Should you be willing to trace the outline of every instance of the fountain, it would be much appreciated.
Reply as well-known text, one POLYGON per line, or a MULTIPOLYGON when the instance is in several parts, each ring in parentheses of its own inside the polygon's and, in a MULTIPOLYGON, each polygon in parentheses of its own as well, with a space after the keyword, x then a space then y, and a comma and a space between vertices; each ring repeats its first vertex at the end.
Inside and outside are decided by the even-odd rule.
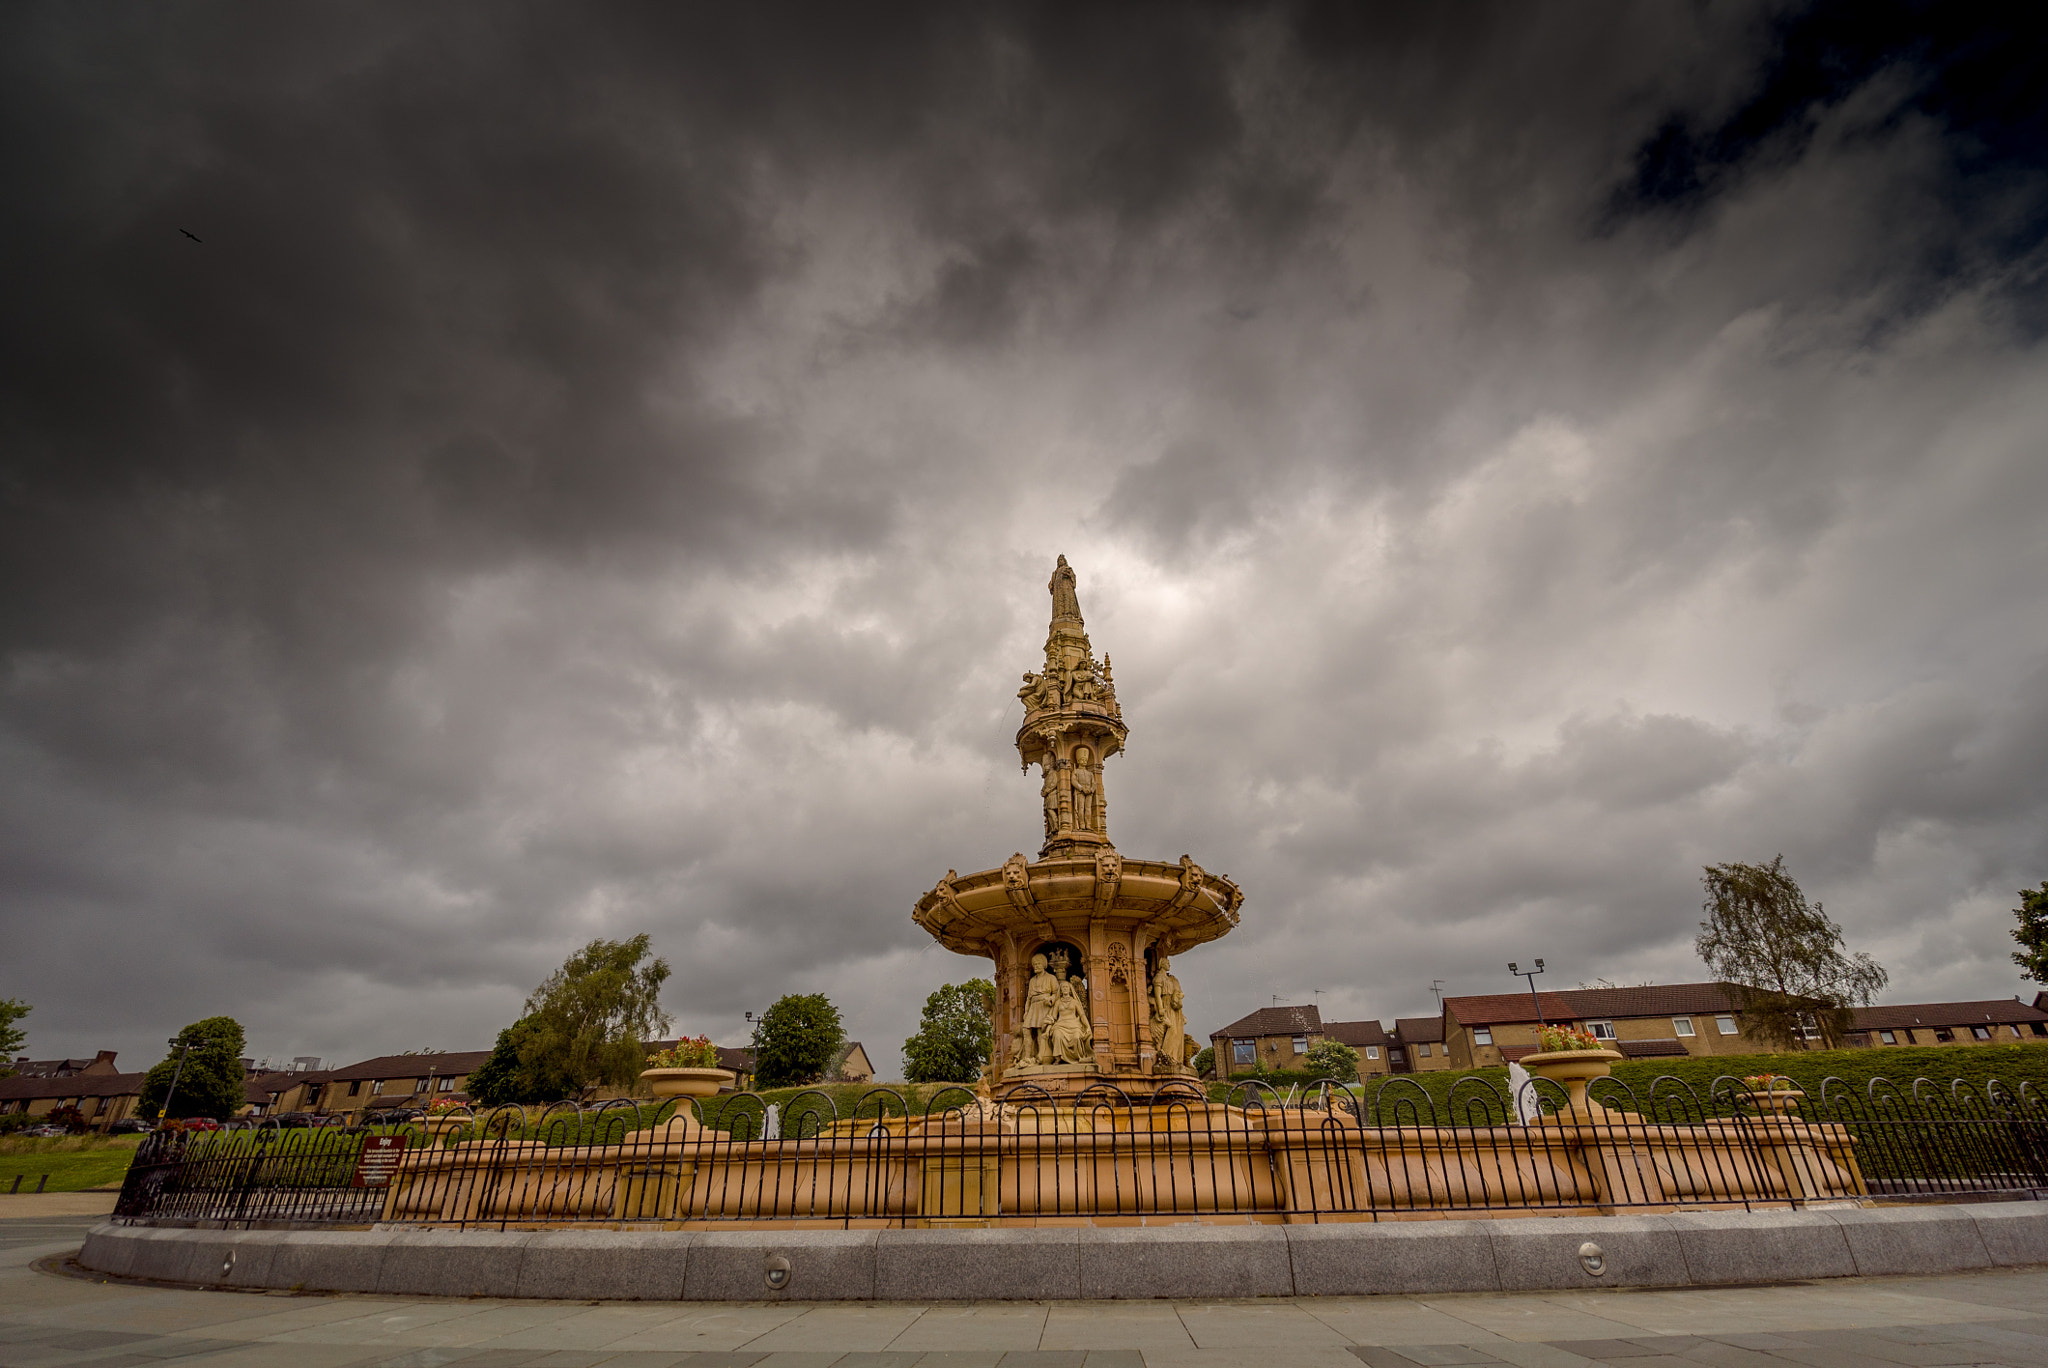
POLYGON ((991 959, 997 992, 995 1055, 983 1077, 986 1090, 1028 1082, 1056 1097, 1071 1097, 1105 1082, 1134 1098, 1153 1096, 1170 1083, 1195 1079, 1181 991, 1169 957, 1225 935, 1238 924, 1243 893, 1230 879, 1205 871, 1186 854, 1176 862, 1128 858, 1117 852, 1108 835, 1104 764, 1123 748, 1127 736, 1108 655, 1097 664, 1080 609, 1074 572, 1061 555, 1049 583, 1051 617, 1041 672, 1025 674, 1018 695, 1025 713, 1015 739, 1024 770, 1040 766, 1045 839, 1034 862, 1019 851, 999 867, 963 876, 951 871, 915 904, 916 923, 950 950, 991 959))

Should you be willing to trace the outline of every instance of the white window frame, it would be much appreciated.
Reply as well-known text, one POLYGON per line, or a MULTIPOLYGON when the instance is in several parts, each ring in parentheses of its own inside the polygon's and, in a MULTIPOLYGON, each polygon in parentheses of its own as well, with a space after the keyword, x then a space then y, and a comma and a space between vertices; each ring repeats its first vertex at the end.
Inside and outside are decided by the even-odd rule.
POLYGON ((1475 1045, 1490 1046, 1494 1044, 1493 1034, 1490 1027, 1473 1027, 1472 1033, 1475 1045))
POLYGON ((1717 1014, 1716 1019, 1716 1028, 1719 1035, 1726 1036, 1739 1035, 1739 1028, 1734 1016, 1730 1014, 1717 1014))
POLYGON ((1691 1038, 1696 1034, 1690 1017, 1681 1017, 1672 1018, 1675 1035, 1680 1038, 1691 1038))
POLYGON ((385 1080, 373 1080, 371 1090, 372 1095, 378 1095, 383 1093, 385 1089, 385 1080))
POLYGON ((1882 1029, 1878 1032, 1881 1043, 1885 1045, 1897 1045, 1896 1032, 1891 1029, 1882 1029))
POLYGON ((1990 1027, 1982 1026, 1973 1026, 1972 1031, 1975 1038, 1979 1040, 1990 1040, 1992 1037, 1992 1031, 1990 1027))
POLYGON ((1232 1040, 1232 1066, 1256 1064, 1256 1042, 1252 1040, 1232 1040))
POLYGON ((1375 1061, 1379 1060, 1380 1056, 1380 1047, 1376 1045, 1367 1045, 1365 1048, 1365 1056, 1368 1060, 1375 1061))
POLYGON ((1297 1055, 1306 1054, 1308 1049, 1308 1039, 1304 1034, 1291 1037, 1292 1053, 1297 1055))
POLYGON ((1586 1032, 1597 1039, 1610 1042, 1616 1038, 1614 1026, 1612 1020, 1588 1020, 1584 1025, 1586 1032))
POLYGON ((1431 1043, 1423 1042, 1417 1044, 1417 1058, 1428 1058, 1432 1057, 1431 1043))

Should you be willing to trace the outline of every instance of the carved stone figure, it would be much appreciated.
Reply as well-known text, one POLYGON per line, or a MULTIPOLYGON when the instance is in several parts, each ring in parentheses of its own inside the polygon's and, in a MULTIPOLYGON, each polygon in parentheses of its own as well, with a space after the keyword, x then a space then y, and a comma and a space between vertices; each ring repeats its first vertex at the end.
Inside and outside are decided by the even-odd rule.
POLYGON ((1030 960, 1032 973, 1027 986, 1023 1026, 1025 1038, 1025 1054, 1027 1062, 1050 1063, 1050 1031, 1056 1020, 1061 982, 1047 970, 1047 956, 1035 953, 1030 960))
POLYGON ((1131 964, 1129 952, 1121 941, 1111 942, 1107 954, 1111 985, 1128 985, 1131 964))
POLYGON ((1072 981, 1066 981, 1059 984, 1055 1022, 1050 1033, 1052 1059, 1045 1062, 1074 1063, 1088 1062, 1093 1058, 1092 1031, 1072 981))
POLYGON ((1055 947, 1048 953, 1049 969, 1055 978, 1064 981, 1070 976, 1071 958, 1065 947, 1055 947))
POLYGON ((1185 1019, 1183 994, 1177 979, 1168 971, 1169 958, 1162 954, 1157 957, 1150 991, 1151 1001, 1150 1007, 1151 1031, 1160 1070, 1177 1070, 1184 1065, 1185 1019))
POLYGON ((1059 555, 1056 566, 1048 585, 1052 598, 1052 612, 1054 618, 1069 617, 1079 620, 1081 616, 1076 589, 1076 577, 1063 554, 1059 555))
POLYGON ((1099 798, 1101 782, 1099 773, 1093 766, 1093 751, 1088 746, 1080 746, 1074 751, 1073 768, 1067 784, 1072 792, 1073 829, 1092 832, 1101 830, 1099 819, 1099 798))
POLYGON ((1047 838, 1055 836, 1063 829, 1062 823, 1064 812, 1068 805, 1068 798, 1060 761, 1049 754, 1044 763, 1044 775, 1041 790, 1047 838))

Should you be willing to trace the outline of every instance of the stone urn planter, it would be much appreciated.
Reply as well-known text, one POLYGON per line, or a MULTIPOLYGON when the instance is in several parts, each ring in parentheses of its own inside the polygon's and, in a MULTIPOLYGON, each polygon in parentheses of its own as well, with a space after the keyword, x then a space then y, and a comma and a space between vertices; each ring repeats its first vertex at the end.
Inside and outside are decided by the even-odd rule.
POLYGON ((639 1076, 656 1098, 705 1098, 714 1096, 734 1082, 736 1077, 734 1071, 718 1068, 658 1067, 643 1070, 639 1076))
POLYGON ((1801 1089, 1772 1089, 1768 1090, 1749 1090, 1738 1095, 1746 1101, 1760 1114, 1787 1115, 1795 1102, 1802 1101, 1807 1096, 1801 1089))
POLYGON ((474 1125, 474 1117, 464 1113, 445 1113, 421 1117, 420 1124, 436 1141, 443 1140, 474 1125))
POLYGON ((1533 1076, 1551 1081, 1564 1089, 1568 1096, 1567 1114, 1583 1119, 1591 1119, 1596 1112, 1604 1114, 1607 1109, 1590 1102, 1587 1096, 1587 1087, 1592 1080, 1609 1075, 1612 1064, 1625 1058, 1619 1052, 1605 1049, 1540 1052, 1524 1056, 1519 1062, 1533 1076))

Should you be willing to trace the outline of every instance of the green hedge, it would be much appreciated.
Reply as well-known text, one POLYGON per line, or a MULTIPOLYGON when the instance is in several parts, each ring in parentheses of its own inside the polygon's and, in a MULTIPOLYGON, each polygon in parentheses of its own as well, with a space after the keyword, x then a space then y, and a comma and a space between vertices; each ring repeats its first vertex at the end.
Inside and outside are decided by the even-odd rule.
MULTIPOLYGON (((1823 1080, 1831 1077, 1862 1095, 1873 1079, 1884 1077, 1902 1094, 1910 1095, 1914 1079, 1927 1078, 1945 1094, 1958 1079, 1980 1093, 1994 1080, 2016 1094, 2023 1083, 2031 1086, 2031 1095, 2048 1105, 2048 1042, 1966 1046, 1894 1047, 1756 1055, 1641 1059, 1616 1064, 1611 1075, 1645 1100, 1657 1078, 1672 1077, 1692 1088, 1703 1106, 1711 1106, 1711 1089, 1718 1078, 1774 1073, 1790 1078, 1818 1104, 1823 1080)), ((1439 1122, 1458 1125, 1498 1123, 1500 1108, 1486 1100, 1507 1091, 1505 1066, 1463 1071, 1438 1071, 1376 1078, 1362 1089, 1368 1120, 1387 1125, 1430 1119, 1418 1090, 1439 1122), (1454 1111, 1452 1092, 1461 1079, 1477 1079, 1491 1085, 1490 1090, 1467 1085, 1458 1091, 1454 1111)), ((1216 1086, 1211 1093, 1220 1098, 1224 1090, 1216 1086)))

